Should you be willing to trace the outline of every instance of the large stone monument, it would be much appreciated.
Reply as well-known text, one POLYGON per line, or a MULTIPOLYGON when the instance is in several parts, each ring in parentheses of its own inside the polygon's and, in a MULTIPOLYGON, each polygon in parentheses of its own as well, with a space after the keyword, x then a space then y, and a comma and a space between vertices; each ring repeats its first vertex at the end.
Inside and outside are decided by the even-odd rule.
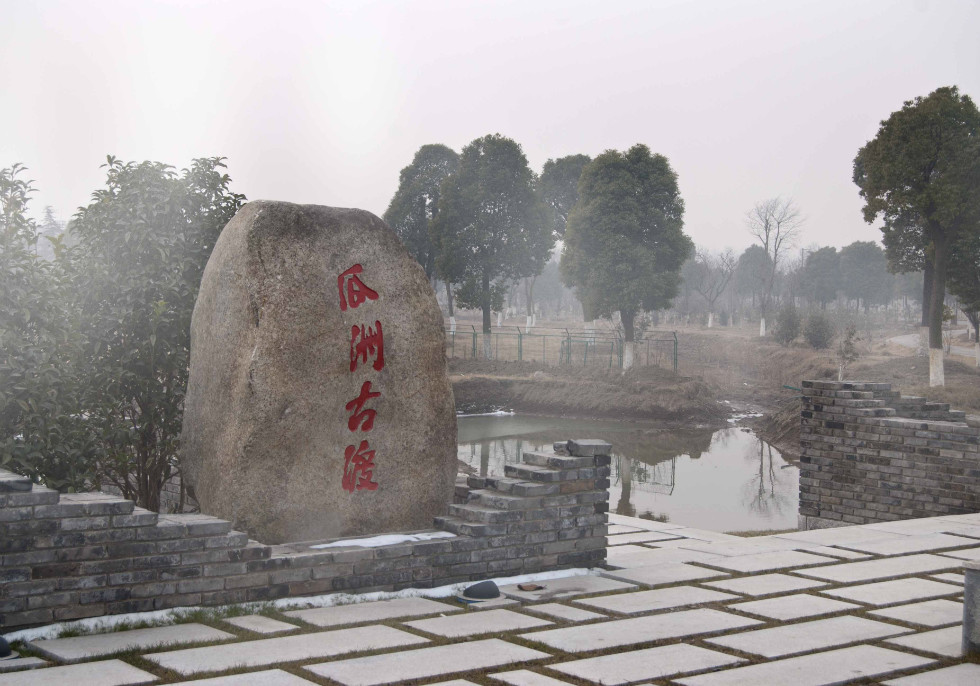
POLYGON ((227 519, 259 541, 272 543, 427 528, 451 503, 457 466, 455 407, 446 369, 442 316, 426 275, 383 221, 362 210, 259 201, 245 205, 221 233, 204 273, 192 321, 190 374, 185 404, 181 459, 185 478, 205 513, 227 519))

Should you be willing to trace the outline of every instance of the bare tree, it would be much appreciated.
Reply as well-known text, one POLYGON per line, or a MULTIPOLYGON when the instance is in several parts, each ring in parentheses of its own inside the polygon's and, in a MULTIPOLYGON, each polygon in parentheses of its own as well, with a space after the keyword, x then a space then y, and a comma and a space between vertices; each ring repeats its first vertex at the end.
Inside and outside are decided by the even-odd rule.
POLYGON ((770 258, 770 270, 760 305, 761 315, 760 336, 766 336, 766 316, 771 306, 773 290, 781 260, 797 238, 805 219, 791 199, 783 199, 779 196, 758 203, 746 214, 746 223, 749 231, 760 243, 770 258))
POLYGON ((712 327, 716 301, 724 292, 734 273, 737 263, 737 259, 731 249, 727 249, 715 255, 703 247, 698 247, 695 254, 692 286, 698 294, 702 296, 708 305, 708 328, 712 327))

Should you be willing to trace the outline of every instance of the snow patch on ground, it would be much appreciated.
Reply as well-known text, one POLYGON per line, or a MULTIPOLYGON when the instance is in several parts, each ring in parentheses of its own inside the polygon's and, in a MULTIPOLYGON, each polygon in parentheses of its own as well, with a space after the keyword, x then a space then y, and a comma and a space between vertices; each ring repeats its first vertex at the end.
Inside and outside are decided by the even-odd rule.
POLYGON ((415 534, 389 534, 360 539, 348 539, 324 544, 310 545, 310 549, 320 549, 336 547, 346 547, 351 546, 372 548, 408 542, 429 540, 455 537, 455 534, 444 531, 426 532, 415 534))
MULTIPOLYGON (((81 630, 91 633, 105 633, 122 624, 150 623, 156 626, 172 625, 180 622, 183 617, 195 612, 208 609, 220 612, 232 608, 242 608, 250 612, 255 612, 270 604, 277 609, 317 608, 399 598, 419 597, 438 598, 453 597, 475 582, 466 582, 429 589, 406 589, 395 592, 376 592, 364 594, 350 594, 342 593, 308 597, 284 598, 268 603, 249 603, 208 608, 198 607, 184 607, 157 611, 106 616, 21 630, 4 635, 7 642, 44 640, 56 638, 65 630, 81 630)), ((491 579, 499 586, 530 582, 538 582, 560 578, 591 575, 598 576, 601 570, 577 568, 572 569, 491 579)))
POLYGON ((732 416, 727 420, 729 423, 734 424, 744 419, 755 418, 763 416, 763 413, 740 413, 732 416))

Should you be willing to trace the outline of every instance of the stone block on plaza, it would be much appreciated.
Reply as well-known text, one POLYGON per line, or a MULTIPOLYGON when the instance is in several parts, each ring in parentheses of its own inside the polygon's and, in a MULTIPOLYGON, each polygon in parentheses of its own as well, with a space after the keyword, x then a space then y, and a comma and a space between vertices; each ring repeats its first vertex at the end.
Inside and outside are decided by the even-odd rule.
POLYGON ((452 500, 457 467, 455 407, 446 367, 442 318, 433 290, 421 268, 385 223, 366 211, 258 200, 245 205, 222 231, 204 273, 191 326, 191 362, 181 441, 183 472, 204 512, 228 520, 265 544, 427 528, 452 500))

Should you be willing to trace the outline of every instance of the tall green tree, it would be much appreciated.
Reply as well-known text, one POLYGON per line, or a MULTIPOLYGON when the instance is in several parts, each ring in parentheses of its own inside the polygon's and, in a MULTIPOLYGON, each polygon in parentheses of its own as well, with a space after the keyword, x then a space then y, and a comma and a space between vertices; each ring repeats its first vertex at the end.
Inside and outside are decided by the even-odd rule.
POLYGON ((582 171, 592 158, 584 154, 577 154, 549 160, 545 163, 539 180, 538 187, 542 199, 548 207, 552 218, 552 231, 559 240, 564 237, 569 215, 578 200, 578 188, 582 171))
POLYGON ((51 261, 37 255, 38 228, 27 214, 29 197, 33 190, 31 183, 21 177, 25 167, 15 165, 0 171, 0 466, 60 490, 83 490, 94 477, 95 444, 81 410, 76 369, 85 351, 78 335, 75 313, 67 301, 73 288, 65 268, 65 258, 59 241, 55 239, 55 260, 51 261))
MULTIPOLYGON (((419 148, 410 164, 401 170, 398 188, 383 217, 396 233, 414 258, 419 262, 433 286, 438 275, 436 268, 436 252, 430 232, 432 222, 437 215, 440 196, 440 188, 444 181, 458 169, 459 155, 447 146, 440 144, 427 144, 419 148)), ((451 285, 447 280, 445 284, 450 317, 454 315, 451 285)))
MULTIPOLYGON (((568 217, 578 198, 578 185, 582 170, 592 160, 588 155, 576 154, 546 161, 537 184, 538 193, 548 209, 552 222, 552 229, 556 239, 561 240, 564 236, 568 217)), ((523 279, 528 331, 534 320, 534 289, 537 276, 530 276, 523 279)))
POLYGON ((804 265, 802 279, 804 288, 810 300, 819 302, 822 309, 826 309, 826 304, 836 298, 840 285, 840 256, 835 247, 823 247, 807 255, 804 265))
POLYGON ((677 293, 681 266, 693 251, 693 243, 683 231, 684 204, 677 185, 677 176, 664 155, 652 154, 647 145, 637 144, 625 152, 609 150, 597 157, 583 169, 579 187, 579 200, 569 218, 560 268, 564 282, 575 288, 584 308, 602 317, 619 311, 625 335, 624 368, 632 367, 635 334, 634 320, 638 312, 666 308, 677 293))
POLYGON ((150 509, 158 509, 160 489, 177 467, 178 443, 187 378, 190 340, 190 321, 204 267, 221 230, 244 202, 244 196, 229 191, 230 181, 221 158, 198 159, 178 175, 170 166, 155 162, 127 163, 108 157, 106 187, 94 192, 91 203, 76 213, 71 231, 77 237, 79 254, 73 277, 82 332, 88 348, 82 381, 84 410, 98 437, 101 474, 129 497, 150 509))
POLYGON ((498 133, 475 139, 462 150, 458 171, 447 178, 441 187, 438 211, 432 223, 432 239, 437 253, 436 266, 443 279, 461 285, 456 294, 460 306, 477 306, 483 311, 484 355, 490 357, 491 310, 502 298, 505 282, 541 273, 549 257, 554 240, 545 209, 535 189, 535 177, 519 144, 498 133))
POLYGON ((887 270, 887 259, 884 251, 873 241, 856 241, 841 249, 839 261, 840 265, 840 287, 847 298, 862 301, 866 313, 872 304, 881 304, 887 302, 892 292, 893 279, 887 270))
POLYGON ((768 288, 769 278, 772 268, 772 259, 762 245, 752 245, 745 249, 737 261, 735 273, 735 283, 736 289, 741 296, 751 296, 753 308, 761 302, 768 288))
POLYGON ((907 102, 882 123, 876 136, 859 150, 854 162, 853 179, 865 200, 864 219, 871 224, 882 215, 887 225, 901 218, 916 218, 906 228, 919 227, 922 233, 911 231, 895 238, 910 245, 917 241, 932 264, 932 284, 929 309, 930 385, 944 385, 942 346, 942 319, 947 273, 952 248, 963 234, 976 231, 980 223, 980 112, 968 96, 960 94, 956 87, 942 87, 928 95, 907 102))

